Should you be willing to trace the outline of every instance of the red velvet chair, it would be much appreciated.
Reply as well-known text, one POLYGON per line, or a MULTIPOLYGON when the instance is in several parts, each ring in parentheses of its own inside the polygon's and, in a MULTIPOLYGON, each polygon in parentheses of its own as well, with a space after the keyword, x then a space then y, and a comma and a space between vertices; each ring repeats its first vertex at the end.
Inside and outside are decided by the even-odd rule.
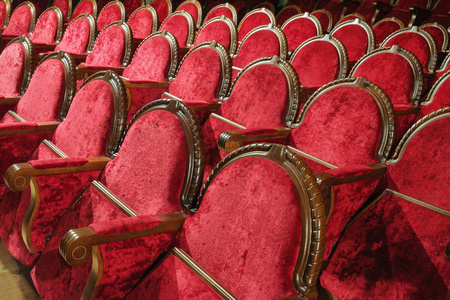
POLYGON ((138 8, 131 14, 127 22, 131 29, 133 34, 133 39, 143 40, 151 34, 157 31, 158 21, 158 17, 157 13, 155 9, 149 5, 145 5, 138 8))
POLYGON ((450 99, 449 95, 450 87, 450 72, 447 72, 439 78, 429 91, 425 100, 421 102, 421 108, 420 112, 418 116, 422 117, 433 112, 446 107, 450 107, 450 99))
POLYGON ((265 1, 260 3, 253 7, 255 8, 252 9, 256 9, 265 8, 270 11, 274 14, 275 14, 275 8, 273 4, 267 1, 265 1))
POLYGON ((246 14, 250 11, 250 7, 247 0, 235 0, 230 4, 232 4, 235 9, 236 9, 237 17, 238 22, 235 24, 239 24, 246 14))
POLYGON ((36 25, 30 39, 34 43, 36 59, 40 53, 42 53, 54 50, 56 46, 62 39, 64 22, 64 17, 62 11, 57 7, 50 7, 43 12, 36 23, 36 25))
POLYGON ((183 11, 176 11, 167 17, 162 23, 159 29, 159 31, 165 30, 171 33, 177 38, 178 44, 180 48, 187 48, 193 43, 195 35, 195 25, 194 20, 191 15, 187 12, 183 11))
POLYGON ((404 24, 398 19, 394 18, 386 18, 379 21, 373 25, 373 29, 375 36, 376 45, 379 46, 388 36, 397 31, 404 28, 404 24))
POLYGON ((291 5, 297 5, 302 11, 303 12, 311 12, 317 9, 318 9, 319 1, 309 0, 290 0, 288 4, 291 5))
POLYGON ((204 150, 200 125, 190 109, 177 100, 162 99, 154 102, 144 107, 132 120, 116 156, 106 164, 97 180, 93 181, 74 206, 67 212, 58 224, 32 272, 33 281, 40 295, 54 299, 70 294, 74 299, 124 299, 126 295, 145 273, 155 260, 168 248, 177 228, 181 225, 186 215, 191 212, 191 206, 199 194, 203 172, 204 150), (132 229, 143 228, 161 223, 161 234, 156 238, 137 238, 130 241, 94 246, 93 264, 87 263, 90 259, 91 253, 90 249, 81 257, 71 250, 66 253, 65 258, 61 257, 58 250, 61 239, 68 230, 80 227, 91 226, 96 229, 104 228, 103 235, 112 235, 119 232, 112 229, 109 225, 116 224, 132 229), (97 285, 90 285, 89 272, 95 273, 97 285), (82 259, 69 259, 74 254, 82 259), (136 225, 129 228, 130 221, 136 225), (167 228, 166 222, 172 223, 167 228), (103 271, 99 274, 98 267, 103 271), (162 220, 158 219, 157 215, 161 216, 162 220))
POLYGON ((203 22, 205 23, 214 18, 222 16, 222 15, 230 19, 236 24, 237 24, 237 15, 236 10, 233 5, 231 5, 228 3, 223 3, 225 4, 220 4, 212 8, 207 14, 203 22))
POLYGON ((393 7, 391 11, 386 17, 390 18, 394 17, 402 21, 402 22, 406 27, 410 27, 414 25, 420 25, 423 21, 429 17, 431 7, 432 3, 432 0, 398 0, 393 7))
POLYGON ((72 0, 54 0, 52 4, 52 7, 57 7, 62 11, 64 18, 64 20, 70 20, 72 15, 72 0))
POLYGON ((337 25, 338 25, 346 21, 350 21, 355 19, 359 19, 367 23, 367 21, 364 16, 361 15, 357 13, 351 13, 353 14, 348 14, 342 17, 336 24, 337 25))
POLYGON ((354 12, 364 17, 367 23, 372 26, 378 21, 382 19, 391 11, 392 7, 390 4, 393 1, 389 0, 363 0, 354 12))
POLYGON ((123 4, 119 0, 115 0, 111 2, 110 2, 106 5, 103 8, 100 12, 97 19, 97 31, 100 32, 108 25, 114 22, 121 21, 125 22, 126 14, 125 8, 123 4))
POLYGON ((181 11, 183 10, 189 13, 193 18, 196 28, 198 28, 201 26, 203 18, 202 7, 199 1, 195 0, 186 0, 180 4, 176 10, 177 11, 181 11))
POLYGON ((350 66, 352 66, 362 57, 366 54, 374 50, 375 46, 375 40, 374 33, 371 27, 366 23, 358 19, 353 20, 345 22, 335 27, 330 33, 330 35, 340 40, 344 45, 347 51, 350 66))
POLYGON ((97 2, 94 0, 81 0, 75 8, 72 15, 71 20, 70 18, 69 23, 75 19, 77 17, 84 14, 90 14, 95 20, 97 16, 97 2))
POLYGON ((320 9, 312 12, 311 15, 317 18, 320 22, 322 27, 323 33, 329 33, 332 29, 334 24, 332 15, 326 10, 322 9, 320 9))
POLYGON ((348 59, 346 50, 343 44, 337 39, 327 34, 309 39, 300 45, 292 54, 289 61, 296 71, 299 77, 300 82, 302 86, 302 103, 311 96, 313 92, 322 86, 332 81, 346 77, 348 68, 348 59))
MULTIPOLYGON (((187 218, 176 236, 168 252, 157 265, 150 269, 150 273, 125 299, 296 299, 305 297, 312 298, 317 297, 316 282, 321 265, 323 250, 326 216, 320 190, 311 171, 301 158, 282 145, 262 144, 243 148, 224 159, 215 169, 202 191, 200 198, 201 205, 196 214, 187 218)), ((139 227, 135 227, 122 230, 128 240, 139 227)), ((96 237, 101 232, 91 225, 91 236, 96 237)), ((152 235, 150 229, 156 225, 148 224, 145 235, 152 235)), ((85 236, 78 239, 82 245, 87 245, 85 236)), ((114 232, 114 237, 119 239, 118 232, 114 232)), ((79 233, 80 228, 69 233, 79 233)))
POLYGON ((386 47, 394 45, 397 45, 412 52, 417 57, 423 68, 425 79, 425 86, 424 91, 428 90, 431 85, 432 80, 434 76, 437 58, 437 46, 433 37, 426 31, 415 26, 411 28, 406 28, 396 31, 385 39, 380 45, 380 47, 386 47))
POLYGON ((323 287, 340 299, 355 299, 406 298, 414 300, 423 299, 445 299, 450 287, 450 272, 448 256, 448 247, 450 227, 450 208, 448 200, 448 184, 450 180, 449 149, 449 140, 446 134, 450 129, 450 109, 446 108, 432 113, 418 121, 403 138, 392 159, 388 162, 387 189, 368 206, 349 226, 339 242, 330 262, 320 277, 320 281, 323 287))
POLYGON ((34 6, 31 2, 27 1, 19 5, 13 12, 7 27, 6 27, 2 33, 2 45, 4 46, 10 41, 14 38, 18 36, 25 36, 29 37, 34 29, 36 18, 36 11, 34 6))
POLYGON ((296 15, 286 21, 281 27, 287 39, 289 51, 291 52, 298 48, 302 43, 311 38, 317 36, 322 35, 322 27, 320 21, 314 16, 308 13, 296 15))
POLYGON ((442 0, 437 0, 432 8, 431 13, 432 13, 429 19, 427 19, 427 22, 432 22, 430 23, 436 22, 445 27, 446 27, 450 26, 450 19, 448 15, 448 13, 450 10, 450 4, 448 1, 442 0))
POLYGON ((207 22, 201 26, 197 33, 193 46, 195 46, 204 42, 210 41, 214 40, 221 44, 228 50, 230 54, 234 54, 236 51, 238 42, 237 39, 237 29, 235 23, 230 19, 222 15, 222 16, 211 19, 207 22))
POLYGON ((433 81, 433 84, 443 75, 448 71, 450 70, 450 52, 445 58, 440 66, 440 68, 436 70, 435 77, 433 81))
POLYGON ((242 41, 235 55, 232 56, 233 60, 233 80, 235 79, 240 71, 253 61, 260 58, 265 57, 279 56, 282 59, 286 59, 288 52, 288 46, 286 37, 281 29, 272 24, 260 26, 250 31, 242 41))
POLYGON ((150 2, 150 5, 157 11, 158 17, 158 22, 160 23, 166 19, 172 12, 172 4, 170 0, 154 0, 150 2))
POLYGON ((63 122, 49 122, 45 123, 25 122, 14 123, 3 127, 3 132, 13 131, 15 135, 8 141, 14 150, 16 156, 9 164, 29 161, 28 163, 16 164, 7 169, 5 181, 9 186, 0 203, 0 212, 4 221, 0 225, 0 235, 7 248, 21 262, 28 265, 33 264, 45 246, 46 238, 52 231, 62 214, 75 201, 77 196, 98 176, 99 172, 109 159, 103 158, 90 160, 83 157, 110 156, 116 153, 119 142, 125 129, 128 101, 123 84, 114 72, 104 71, 95 74, 82 86, 74 98, 63 122), (88 173, 76 174, 65 174, 65 169, 75 168, 88 173), (43 132, 47 140, 39 144, 43 132), (24 181, 16 180, 16 175, 24 181))
POLYGON ((260 8, 262 9, 257 9, 253 10, 246 14, 239 24, 238 29, 238 41, 241 42, 248 33, 252 30, 259 26, 271 24, 276 27, 276 21, 275 17, 272 12, 264 8, 260 8))
POLYGON ((436 22, 434 23, 427 23, 419 27, 422 29, 426 31, 431 35, 432 35, 436 42, 438 54, 438 63, 439 63, 444 59, 446 54, 448 50, 449 42, 449 33, 447 29, 441 25, 436 22))
POLYGON ((126 13, 126 17, 129 18, 134 11, 140 7, 145 5, 146 0, 124 0, 123 3, 126 13))
POLYGON ((4 0, 0 1, 0 29, 2 32, 4 28, 6 28, 9 22, 11 15, 11 4, 10 0, 4 0))
POLYGON ((294 16, 302 13, 301 9, 296 5, 289 5, 280 10, 276 16, 277 24, 280 26, 284 24, 287 20, 294 16))
POLYGON ((34 70, 35 60, 34 47, 32 43, 27 37, 21 36, 12 40, 0 54, 0 68, 3 72, 0 72, 0 118, 9 110, 14 108, 14 106, 21 95, 25 93, 27 89, 34 70))
POLYGON ((346 14, 350 14, 351 13, 358 7, 359 3, 358 2, 348 1, 332 0, 328 2, 328 3, 323 9, 329 11, 333 18, 333 24, 337 24, 339 20, 345 16, 346 14))

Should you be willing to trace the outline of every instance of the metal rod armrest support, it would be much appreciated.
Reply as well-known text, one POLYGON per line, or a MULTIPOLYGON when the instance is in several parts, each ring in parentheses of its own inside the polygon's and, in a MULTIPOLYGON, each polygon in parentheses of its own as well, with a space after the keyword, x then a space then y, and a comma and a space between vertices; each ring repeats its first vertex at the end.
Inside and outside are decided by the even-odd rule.
POLYGON ((36 128, 22 129, 16 129, 0 130, 0 136, 10 135, 29 134, 39 133, 48 132, 54 132, 60 123, 55 121, 53 122, 39 122, 36 124, 40 125, 36 128))

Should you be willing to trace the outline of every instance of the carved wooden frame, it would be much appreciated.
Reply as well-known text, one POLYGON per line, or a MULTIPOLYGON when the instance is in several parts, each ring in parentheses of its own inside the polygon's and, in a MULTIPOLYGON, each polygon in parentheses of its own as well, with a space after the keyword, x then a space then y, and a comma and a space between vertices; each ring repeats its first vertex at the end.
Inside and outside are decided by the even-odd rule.
POLYGON ((188 34, 186 42, 186 45, 190 45, 193 44, 194 39, 195 35, 195 23, 193 18, 188 12, 184 11, 175 11, 166 18, 161 24, 159 28, 160 31, 162 31, 161 29, 166 22, 170 18, 173 16, 177 15, 181 15, 186 18, 187 23, 188 27, 188 34))
POLYGON ((270 24, 272 24, 275 28, 277 23, 276 20, 275 15, 269 10, 265 8, 261 8, 259 9, 254 9, 247 13, 242 19, 239 24, 237 28, 239 34, 239 32, 241 27, 245 20, 254 14, 260 13, 265 14, 269 17, 270 21, 269 25, 270 24))
POLYGON ((196 46, 187 53, 183 58, 183 59, 179 65, 177 70, 174 76, 170 78, 170 82, 174 81, 185 60, 187 59, 189 55, 193 53, 199 49, 208 48, 213 49, 219 56, 221 61, 222 73, 221 78, 222 76, 222 82, 219 89, 218 94, 218 98, 221 102, 227 96, 227 92, 229 89, 232 79, 232 65, 231 58, 227 50, 224 46, 219 43, 215 41, 205 42, 200 44, 196 46))
POLYGON ((328 42, 334 46, 338 54, 339 58, 339 71, 337 79, 345 78, 347 73, 348 65, 348 58, 347 51, 345 47, 340 40, 337 39, 328 34, 316 36, 309 39, 304 42, 292 53, 289 62, 292 63, 295 59, 296 55, 307 45, 319 41, 324 41, 328 42))
POLYGON ((194 42, 195 45, 195 43, 202 30, 210 24, 214 22, 223 22, 227 24, 230 30, 230 38, 231 36, 230 43, 230 48, 229 53, 232 54, 236 52, 237 47, 238 43, 237 30, 235 23, 230 19, 222 15, 223 16, 213 18, 208 21, 205 23, 198 29, 194 42))
POLYGON ((421 101, 421 106, 429 105, 433 100, 436 93, 440 88, 450 77, 450 71, 447 71, 446 73, 441 76, 431 88, 427 94, 427 95, 426 99, 422 102, 421 101))
POLYGON ((407 61, 411 68, 413 72, 414 80, 414 87, 411 95, 410 100, 414 105, 418 105, 420 101, 424 84, 424 76, 421 64, 413 53, 399 46, 395 45, 390 47, 385 47, 379 48, 365 55, 355 64, 350 72, 348 77, 353 77, 353 75, 360 66, 369 59, 379 54, 391 53, 400 56, 407 61))
POLYGON ((216 9, 220 8, 225 7, 231 11, 232 16, 232 20, 236 27, 237 21, 237 14, 236 10, 233 5, 232 5, 227 2, 227 3, 217 5, 210 10, 206 15, 204 19, 205 20, 207 20, 208 17, 211 12, 216 9))
POLYGON ((34 46, 30 39, 24 36, 19 36, 10 41, 5 48, 13 43, 17 43, 21 44, 24 49, 25 55, 24 72, 21 86, 20 91, 22 95, 25 93, 31 80, 31 78, 34 72, 35 62, 35 51, 34 46))
POLYGON ((433 37, 426 31, 416 26, 414 26, 410 28, 404 28, 397 31, 388 36, 380 45, 379 47, 385 47, 386 43, 391 39, 394 37, 403 33, 413 33, 421 35, 427 42, 429 47, 430 55, 430 60, 427 67, 427 71, 431 74, 435 73, 435 69, 437 61, 437 52, 438 54, 437 47, 436 42, 435 42, 433 37))
MULTIPOLYGON (((63 31, 64 20, 64 16, 60 8, 53 6, 52 6, 43 11, 36 23, 36 26, 39 21, 40 18, 46 13, 50 11, 56 12, 55 13, 57 17, 57 27, 56 32, 54 36, 55 44, 58 44, 61 40, 63 35, 64 29, 63 31)), ((34 34, 34 29, 33 32, 34 34)))
POLYGON ((9 22, 11 15, 11 1, 9 0, 1 0, 1 2, 5 2, 5 19, 3 24, 1 24, 2 26, 2 28, 6 28, 9 22))
POLYGON ((342 86, 359 88, 364 90, 371 94, 374 100, 379 107, 382 121, 382 131, 380 141, 376 152, 376 156, 379 162, 384 163, 388 160, 390 151, 393 146, 395 133, 395 121, 394 108, 387 95, 379 86, 361 77, 356 78, 350 78, 340 79, 323 86, 310 97, 304 105, 299 115, 298 121, 291 128, 298 128, 304 120, 308 111, 316 100, 324 94, 337 87, 342 87, 342 86))
POLYGON ((367 46, 366 54, 371 52, 375 49, 375 45, 376 45, 374 32, 370 25, 363 21, 359 19, 353 19, 355 20, 346 21, 340 24, 333 29, 330 33, 331 37, 337 31, 346 26, 352 26, 354 25, 362 27, 366 33, 368 41, 367 46))
MULTIPOLYGON (((167 18, 171 15, 173 11, 172 2, 171 0, 163 0, 166 2, 168 10, 168 14, 166 18, 167 18)), ((151 0, 148 4, 151 6, 152 3, 156 1, 157 0, 151 0)), ((160 19, 159 21, 159 15, 158 17, 158 22, 162 23, 160 19)))
POLYGON ((17 9, 22 6, 26 6, 29 8, 31 16, 30 25, 28 32, 29 35, 31 36, 31 35, 34 30, 34 29, 36 22, 36 9, 33 3, 29 1, 27 1, 18 5, 13 11, 11 17, 17 9))
MULTIPOLYGON (((89 30, 89 38, 88 43, 86 48, 86 52, 88 52, 89 49, 93 49, 95 41, 96 29, 96 24, 95 19, 91 14, 85 13, 86 14, 82 14, 76 17, 69 23, 68 27, 70 27, 76 20, 80 19, 84 19, 88 20, 90 29, 89 30)), ((92 0, 87 0, 90 1, 92 0)))
POLYGON ((126 18, 126 11, 124 6, 122 2, 118 0, 113 0, 105 5, 100 12, 99 15, 100 16, 103 10, 107 7, 113 5, 117 5, 119 7, 121 14, 121 19, 119 19, 123 22, 125 22, 126 18))
MULTIPOLYGON (((336 25, 340 25, 341 23, 345 22, 344 19, 348 17, 354 17, 359 19, 367 23, 368 23, 365 17, 358 13, 352 13, 350 14, 344 15, 336 24, 336 25)), ((351 20, 347 20, 347 21, 351 21, 354 19, 349 19, 351 20)))
POLYGON ((134 10, 130 16, 129 15, 128 22, 138 11, 142 10, 146 10, 150 12, 152 16, 152 20, 153 22, 151 28, 151 34, 155 33, 157 30, 158 20, 158 16, 156 11, 154 8, 147 4, 139 7, 135 10, 134 10))
MULTIPOLYGON (((402 21, 394 17, 390 17, 392 18, 385 18, 381 20, 380 20, 373 25, 372 28, 375 29, 375 27, 382 23, 387 22, 392 22, 397 23, 400 27, 400 29, 403 29, 405 27, 402 21)), ((381 44, 381 43, 382 42, 378 43, 381 44)))
POLYGON ((271 57, 266 57, 258 59, 252 62, 245 67, 237 76, 228 92, 228 94, 224 101, 228 100, 232 93, 236 84, 241 76, 246 73, 249 69, 265 64, 270 64, 276 66, 282 70, 286 77, 286 80, 288 84, 289 94, 289 100, 284 121, 286 126, 289 127, 294 124, 300 105, 300 100, 301 88, 298 76, 295 70, 290 63, 277 56, 271 57))
MULTIPOLYGON (((319 13, 323 13, 327 16, 329 21, 328 26, 328 28, 323 28, 321 29, 325 32, 330 32, 332 29, 334 25, 334 21, 333 17, 329 11, 324 9, 320 9, 316 10, 315 9, 312 13, 311 11, 311 15, 314 16, 314 13, 319 12, 319 13)), ((316 18, 318 19, 317 16, 316 18)))
POLYGON ((199 197, 197 208, 199 207, 210 185, 221 171, 234 162, 243 158, 256 157, 268 159, 280 165, 289 175, 298 191, 299 200, 302 214, 302 228, 301 245, 293 275, 293 282, 296 289, 303 297, 317 297, 316 283, 321 269, 325 245, 326 223, 326 214, 320 190, 316 182, 316 179, 311 170, 298 154, 293 153, 287 146, 276 144, 253 144, 238 149, 230 154, 219 163, 211 173, 207 179, 199 197))
MULTIPOLYGON (((88 15, 91 15, 94 19, 94 21, 97 17, 97 2, 94 0, 81 0, 77 5, 77 6, 83 2, 86 1, 88 1, 92 4, 93 10, 92 16, 91 14, 88 15)), ((74 11, 76 8, 75 6, 75 8, 74 11)), ((82 15, 84 15, 83 13, 82 15)), ((73 15, 73 12, 72 13, 73 15)))
POLYGON ((289 23, 298 19, 309 19, 316 27, 316 36, 319 36, 323 34, 323 29, 321 24, 319 20, 314 16, 307 12, 306 12, 302 14, 296 15, 290 18, 280 27, 283 31, 285 28, 289 23))
POLYGON ((450 52, 444 59, 440 66, 440 68, 435 71, 437 72, 443 72, 449 64, 450 62, 450 52))
POLYGON ((195 5, 197 9, 198 15, 197 22, 195 22, 196 26, 196 28, 199 28, 201 26, 203 19, 203 13, 201 4, 196 0, 185 0, 177 7, 176 11, 181 11, 179 10, 184 4, 188 4, 191 3, 195 5))
POLYGON ((421 30, 422 29, 425 27, 434 27, 440 30, 444 36, 443 43, 441 50, 441 52, 446 52, 448 48, 449 44, 449 31, 443 26, 436 22, 432 23, 427 23, 420 26, 421 30))
MULTIPOLYGON (((68 3, 68 10, 66 19, 69 20, 71 18, 72 14, 73 10, 72 12, 73 5, 72 4, 72 0, 66 0, 68 3)), ((52 3, 52 7, 56 7, 54 6, 53 5, 53 4, 55 0, 52 3)))

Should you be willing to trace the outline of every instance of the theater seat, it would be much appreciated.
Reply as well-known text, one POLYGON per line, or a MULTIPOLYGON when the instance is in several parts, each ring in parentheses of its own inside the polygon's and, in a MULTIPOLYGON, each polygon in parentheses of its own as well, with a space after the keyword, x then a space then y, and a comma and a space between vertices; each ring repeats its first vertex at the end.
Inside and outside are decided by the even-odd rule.
POLYGON ((73 21, 76 18, 81 15, 88 14, 90 14, 94 19, 95 20, 97 16, 97 2, 94 0, 83 0, 78 3, 73 12, 72 16, 69 21, 69 23, 73 21))
POLYGON ((423 24, 420 28, 426 31, 431 35, 432 35, 436 42, 437 49, 438 55, 438 59, 437 63, 440 64, 445 57, 446 54, 448 49, 449 43, 449 33, 447 29, 441 25, 436 22, 434 23, 429 23, 423 24))
POLYGON ((191 48, 201 43, 215 40, 222 45, 228 50, 230 54, 234 54, 236 51, 238 42, 237 41, 237 30, 236 26, 232 20, 224 16, 219 16, 221 17, 216 17, 203 24, 199 29, 196 36, 192 47, 191 48))
POLYGON ((65 20, 69 20, 71 18, 72 12, 72 0, 54 0, 51 6, 54 7, 58 7, 61 11, 65 20))
POLYGON ((39 294, 51 298, 58 298, 68 294, 75 298, 124 299, 126 295, 144 274, 147 269, 168 247, 177 229, 191 209, 191 205, 199 193, 203 171, 204 151, 200 126, 192 111, 178 100, 157 100, 144 107, 132 120, 117 154, 112 160, 105 165, 97 180, 93 181, 77 202, 62 218, 32 272, 33 280, 39 294), (58 250, 61 239, 66 240, 65 233, 76 228, 90 226, 100 234, 112 236, 126 227, 136 229, 159 224, 162 231, 156 238, 137 238, 132 241, 118 242, 93 247, 94 252, 92 269, 90 262, 91 250, 86 251, 83 259, 69 259, 73 255, 80 257, 69 249, 62 258, 58 250), (95 273, 98 284, 94 286, 87 283, 90 270, 95 273), (96 274, 97 262, 102 271, 96 274), (133 222, 135 226, 129 227, 124 223, 133 222), (161 215, 164 220, 158 219, 157 215, 161 215), (170 223, 169 227, 164 227, 166 222, 170 223), (124 184, 133 181, 132 185, 124 184), (120 225, 115 228, 109 226, 120 225))
POLYGON ((170 0, 154 0, 149 3, 156 11, 158 15, 158 22, 161 23, 172 13, 172 4, 170 0))
POLYGON ((162 23, 159 29, 159 31, 165 30, 171 33, 177 38, 178 44, 180 48, 187 48, 193 43, 195 35, 195 24, 194 20, 190 14, 184 11, 176 11, 168 16, 162 23))
POLYGON ((126 14, 125 8, 123 4, 123 3, 118 0, 113 0, 115 1, 110 2, 103 7, 100 12, 97 19, 97 31, 100 32, 108 25, 114 22, 121 21, 125 22, 126 14))
POLYGON ((57 7, 50 7, 43 12, 36 23, 35 29, 30 37, 30 39, 33 43, 35 45, 36 57, 41 53, 54 50, 55 46, 61 41, 63 33, 64 17, 61 10, 57 7))
POLYGON ((238 40, 240 43, 249 32, 257 27, 264 25, 273 24, 271 25, 276 26, 276 21, 275 17, 272 12, 264 8, 259 9, 255 9, 246 14, 239 24, 238 29, 238 40))
POLYGON ((450 72, 447 72, 439 78, 429 91, 425 100, 421 102, 421 109, 419 114, 418 114, 421 118, 433 112, 443 108, 450 107, 450 99, 449 95, 450 83, 450 72))
POLYGON ((222 16, 222 15, 230 19, 236 24, 237 24, 237 15, 236 10, 233 5, 231 5, 228 3, 223 3, 225 4, 220 4, 212 8, 207 14, 203 22, 205 23, 214 18, 222 16))
POLYGON ((0 2, 0 30, 3 30, 8 25, 11 15, 11 9, 12 11, 11 5, 11 1, 9 0, 3 0, 1 1, 0 2))
POLYGON ((177 11, 181 11, 183 10, 189 13, 192 17, 194 21, 196 28, 198 28, 201 26, 203 18, 202 7, 201 3, 199 1, 195 0, 186 0, 180 4, 176 10, 177 11))
POLYGON ((346 21, 350 21, 355 19, 359 19, 367 23, 368 23, 364 16, 361 15, 357 13, 351 13, 346 15, 341 18, 340 19, 336 24, 336 26, 346 21))
POLYGON ((279 11, 277 15, 276 14, 277 25, 281 26, 282 25, 289 19, 294 16, 302 13, 301 9, 296 5, 288 5, 279 11))
POLYGON ((322 27, 320 21, 314 16, 307 13, 302 14, 289 18, 281 27, 281 28, 285 34, 287 39, 289 50, 291 53, 301 45, 302 43, 311 38, 322 34, 322 27))
POLYGON ((133 39, 143 40, 151 34, 157 31, 158 17, 157 13, 155 9, 149 5, 145 5, 137 8, 129 17, 128 22, 127 22, 131 29, 133 34, 133 39))
POLYGON ((376 45, 379 46, 388 36, 397 31, 403 28, 404 28, 404 24, 398 19, 391 17, 393 18, 386 18, 379 21, 373 25, 373 30, 375 35, 376 45))
POLYGON ((134 11, 140 7, 145 5, 145 0, 124 0, 123 3, 126 13, 126 17, 129 18, 134 11))
POLYGON ((36 20, 36 13, 34 5, 28 1, 19 5, 13 12, 7 27, 6 27, 2 33, 2 43, 3 47, 11 40, 15 37, 20 36, 25 36, 29 37, 31 34, 33 32, 36 20))
POLYGON ((332 29, 334 25, 332 15, 328 11, 323 9, 319 9, 312 12, 311 15, 315 16, 320 22, 322 26, 322 29, 324 33, 329 33, 332 29))
POLYGON ((368 24, 372 26, 376 23, 382 19, 390 12, 392 8, 390 4, 393 1, 387 0, 363 0, 358 7, 354 12, 363 16, 368 24))

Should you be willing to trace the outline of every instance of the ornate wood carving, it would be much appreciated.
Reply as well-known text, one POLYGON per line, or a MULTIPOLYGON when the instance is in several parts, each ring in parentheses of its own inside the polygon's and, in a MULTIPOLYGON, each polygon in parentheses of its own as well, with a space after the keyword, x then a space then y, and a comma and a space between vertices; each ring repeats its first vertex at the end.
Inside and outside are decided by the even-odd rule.
POLYGON ((337 31, 346 26, 359 26, 363 28, 367 35, 368 40, 366 53, 368 53, 374 50, 376 45, 375 40, 375 36, 373 30, 370 26, 370 25, 363 21, 359 19, 353 19, 355 20, 346 21, 340 24, 333 29, 330 33, 331 37, 337 31))
POLYGON ((218 9, 224 7, 225 7, 230 10, 230 11, 232 15, 232 20, 235 25, 237 24, 237 16, 236 9, 232 5, 228 3, 223 3, 225 4, 220 4, 214 7, 209 11, 205 17, 205 20, 207 20, 209 15, 216 9, 218 9))
MULTIPOLYGON (((170 0, 164 0, 166 3, 168 10, 168 16, 170 16, 171 15, 173 10, 172 5, 172 1, 170 0)), ((150 0, 148 4, 150 5, 157 0, 150 0)), ((162 23, 161 22, 161 20, 159 20, 159 15, 158 18, 158 22, 162 23)))
POLYGON ((48 8, 40 15, 40 16, 37 22, 39 22, 39 19, 46 13, 50 11, 53 11, 57 16, 57 27, 55 35, 55 43, 57 44, 61 41, 63 33, 64 17, 63 13, 62 13, 61 9, 55 6, 53 6, 48 8))
POLYGON ((428 93, 425 101, 421 102, 421 106, 428 105, 432 102, 434 98, 436 93, 441 87, 450 77, 450 71, 447 71, 445 74, 440 77, 432 87, 428 93))
POLYGON ((314 16, 314 13, 322 13, 326 15, 328 19, 328 27, 326 28, 322 28, 324 32, 330 32, 333 27, 334 20, 333 17, 330 12, 324 9, 317 9, 319 10, 315 10, 310 14, 314 16))
POLYGON ((293 16, 287 20, 283 25, 282 23, 281 30, 282 30, 290 23, 298 19, 305 18, 303 19, 308 19, 315 25, 316 29, 316 36, 322 35, 323 33, 323 29, 321 24, 319 20, 313 15, 307 12, 305 12, 305 13, 293 16))
POLYGON ((188 12, 184 11, 177 11, 171 14, 162 22, 159 30, 161 31, 161 29, 166 21, 173 16, 177 15, 181 15, 186 18, 186 20, 188 24, 188 34, 186 42, 186 45, 190 45, 193 44, 194 39, 195 35, 195 23, 193 18, 188 12))
POLYGON ((197 0, 185 0, 185 1, 181 3, 177 9, 177 10, 184 5, 190 3, 194 4, 196 6, 198 14, 198 16, 196 24, 196 28, 198 28, 201 26, 203 18, 202 6, 201 5, 197 0))
MULTIPOLYGON (((344 15, 337 23, 336 25, 338 25, 344 22, 346 18, 352 17, 357 18, 367 23, 367 21, 365 17, 358 13, 352 13, 350 14, 344 15)), ((350 20, 352 20, 351 18, 350 20)))
POLYGON ((99 14, 100 15, 106 7, 110 6, 111 5, 115 5, 119 7, 121 14, 121 16, 120 21, 125 22, 126 18, 126 11, 125 7, 122 2, 118 0, 114 0, 106 4, 102 9, 99 14))
POLYGON ((269 10, 265 8, 262 8, 258 9, 254 9, 247 13, 243 18, 239 24, 238 28, 238 32, 239 32, 242 25, 245 21, 245 20, 251 16, 251 15, 260 13, 265 14, 267 15, 270 20, 270 24, 271 24, 274 26, 276 26, 276 20, 275 16, 272 11, 269 10))
POLYGON ((436 22, 432 23, 428 23, 420 26, 421 29, 428 27, 433 27, 438 29, 442 32, 443 38, 443 44, 441 49, 440 52, 446 52, 448 48, 449 42, 449 31, 443 26, 436 22))
POLYGON ((144 5, 139 7, 134 11, 132 13, 128 19, 128 21, 138 12, 142 10, 146 10, 150 12, 152 16, 152 19, 151 34, 155 33, 157 30, 158 21, 158 17, 157 13, 155 9, 149 5, 144 5))
POLYGON ((32 75, 34 71, 35 63, 35 52, 34 45, 28 37, 20 36, 13 39, 9 42, 7 46, 8 46, 14 43, 20 43, 24 49, 25 55, 24 72, 20 91, 22 95, 25 93, 31 80, 32 75))
POLYGON ((229 53, 232 54, 236 52, 237 46, 238 45, 237 38, 237 29, 235 23, 230 19, 224 16, 219 16, 221 17, 216 17, 211 19, 205 23, 200 27, 198 31, 195 39, 194 44, 198 37, 198 36, 205 27, 212 23, 217 22, 225 22, 229 28, 230 30, 230 46, 229 53))

